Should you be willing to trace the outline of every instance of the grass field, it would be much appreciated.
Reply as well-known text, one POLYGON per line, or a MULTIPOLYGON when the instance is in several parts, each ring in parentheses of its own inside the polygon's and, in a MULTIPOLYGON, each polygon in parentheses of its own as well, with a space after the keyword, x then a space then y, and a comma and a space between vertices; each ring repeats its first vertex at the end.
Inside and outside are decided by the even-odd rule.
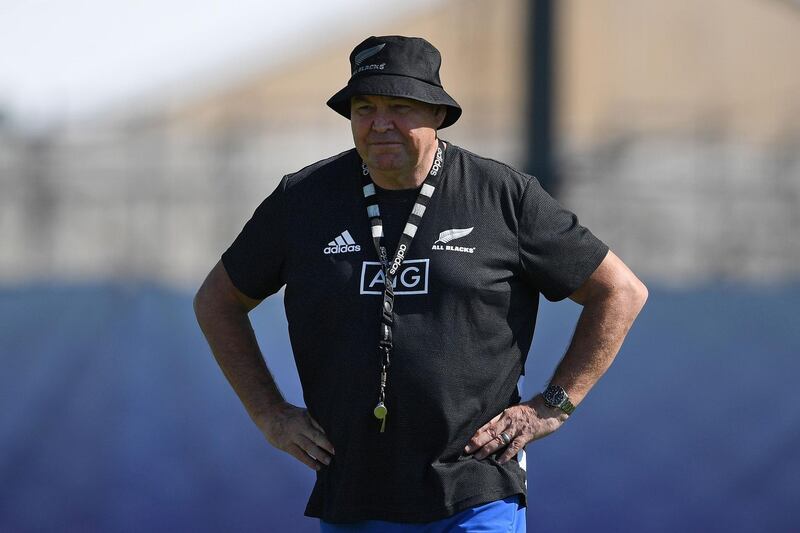
MULTIPOLYGON (((310 470, 269 446, 249 420, 217 368, 194 321, 190 295, 144 284, 81 286, 38 286, 0 289, 0 531, 317 531, 316 521, 301 516, 314 478, 310 470)), ((529 531, 800 531, 800 388, 800 330, 797 317, 800 285, 761 288, 726 285, 679 291, 651 287, 650 299, 613 367, 560 432, 529 446, 529 531)), ((524 397, 541 388, 565 347, 580 308, 571 303, 543 304, 523 387, 524 397)), ((252 314, 265 353, 289 401, 302 402, 288 341, 281 299, 274 296, 252 314)))

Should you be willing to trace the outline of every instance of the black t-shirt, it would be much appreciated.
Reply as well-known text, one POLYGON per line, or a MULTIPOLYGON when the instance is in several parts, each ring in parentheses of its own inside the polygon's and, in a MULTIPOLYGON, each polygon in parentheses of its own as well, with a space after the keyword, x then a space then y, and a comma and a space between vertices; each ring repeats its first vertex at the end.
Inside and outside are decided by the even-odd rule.
MULTIPOLYGON (((373 519, 408 522, 434 521, 479 504, 518 494, 526 496, 525 472, 515 460, 499 466, 494 456, 478 461, 462 452, 473 432, 504 409, 520 401, 516 388, 532 340, 540 293, 553 302, 569 296, 590 276, 609 249, 548 195, 534 178, 448 143, 443 174, 396 278, 394 348, 387 391, 388 420, 384 434, 372 412, 377 400, 379 372, 378 338, 383 285, 361 187, 360 159, 354 149, 284 177, 277 189, 261 204, 221 260, 236 287, 251 298, 265 298, 285 285, 284 301, 293 351, 309 413, 321 424, 337 451, 332 463, 320 470, 305 513, 334 523, 373 519)), ((378 191, 387 243, 393 252, 416 196, 404 191, 378 191)))

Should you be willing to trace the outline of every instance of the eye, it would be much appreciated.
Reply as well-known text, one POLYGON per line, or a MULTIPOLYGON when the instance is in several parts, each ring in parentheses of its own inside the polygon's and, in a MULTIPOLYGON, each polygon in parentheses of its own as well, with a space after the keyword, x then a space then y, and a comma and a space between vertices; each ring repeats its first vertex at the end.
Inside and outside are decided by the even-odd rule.
POLYGON ((393 110, 398 113, 406 113, 410 111, 411 110, 411 106, 406 104, 395 104, 391 106, 393 110))
POLYGON ((366 104, 356 104, 353 108, 353 109, 358 115, 363 116, 368 114, 372 111, 373 107, 373 106, 366 104))

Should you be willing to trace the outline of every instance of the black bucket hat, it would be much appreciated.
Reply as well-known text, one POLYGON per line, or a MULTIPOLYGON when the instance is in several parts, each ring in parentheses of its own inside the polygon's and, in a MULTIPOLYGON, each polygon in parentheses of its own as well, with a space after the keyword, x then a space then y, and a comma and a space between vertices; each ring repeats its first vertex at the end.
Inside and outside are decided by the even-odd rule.
POLYGON ((374 95, 403 97, 438 105, 445 105, 447 110, 446 115, 440 129, 450 126, 457 121, 463 111, 458 103, 443 90, 439 75, 441 56, 438 50, 425 39, 413 37, 393 36, 371 36, 355 47, 350 55, 351 77, 347 85, 328 100, 327 105, 335 111, 346 118, 350 119, 350 98, 357 95, 374 95))

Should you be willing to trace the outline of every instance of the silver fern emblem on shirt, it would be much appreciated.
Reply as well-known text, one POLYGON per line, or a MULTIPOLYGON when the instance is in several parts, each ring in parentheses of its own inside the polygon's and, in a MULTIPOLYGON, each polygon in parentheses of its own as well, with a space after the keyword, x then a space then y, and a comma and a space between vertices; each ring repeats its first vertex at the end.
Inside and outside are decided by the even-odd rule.
POLYGON ((438 239, 434 244, 438 244, 440 243, 445 244, 457 239, 464 237, 470 234, 475 227, 469 227, 471 228, 459 229, 451 229, 441 232, 438 239))
POLYGON ((435 251, 457 252, 473 254, 476 248, 474 246, 470 247, 466 246, 460 246, 449 244, 450 242, 467 236, 473 231, 474 227, 460 229, 456 228, 446 230, 440 233, 438 238, 433 244, 431 249, 435 251))

